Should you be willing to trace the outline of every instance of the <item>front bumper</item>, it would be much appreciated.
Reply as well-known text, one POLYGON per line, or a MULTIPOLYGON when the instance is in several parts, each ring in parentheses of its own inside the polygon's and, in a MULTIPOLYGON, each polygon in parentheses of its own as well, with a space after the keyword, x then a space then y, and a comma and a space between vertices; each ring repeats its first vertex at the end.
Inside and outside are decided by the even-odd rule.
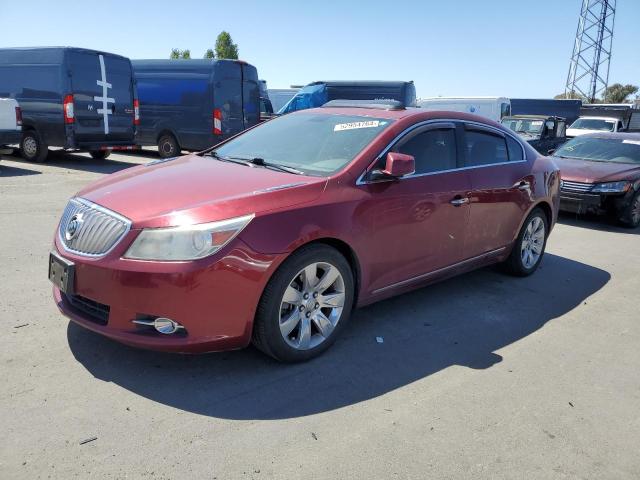
POLYGON ((633 194, 615 193, 604 194, 592 193, 580 193, 561 191, 560 196, 560 210, 573 213, 580 214, 592 213, 597 214, 614 214, 625 208, 628 203, 632 198, 633 194))
POLYGON ((255 311, 264 287, 280 260, 278 256, 258 254, 238 239, 214 256, 195 262, 146 262, 121 259, 119 249, 100 259, 92 259, 71 254, 62 249, 56 238, 56 249, 59 255, 75 263, 74 297, 69 297, 53 287, 53 298, 62 313, 76 323, 90 330, 130 346, 172 352, 197 353, 242 348, 250 342, 255 311), (170 335, 163 335, 148 327, 135 324, 131 320, 152 317, 168 317, 184 326, 184 331, 170 335), (79 303, 71 299, 95 305, 95 313, 89 308, 78 308, 79 303))

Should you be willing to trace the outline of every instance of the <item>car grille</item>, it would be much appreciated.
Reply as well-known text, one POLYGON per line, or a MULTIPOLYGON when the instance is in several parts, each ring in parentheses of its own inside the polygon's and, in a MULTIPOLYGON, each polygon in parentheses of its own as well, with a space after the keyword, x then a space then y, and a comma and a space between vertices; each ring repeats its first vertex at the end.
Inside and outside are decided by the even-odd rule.
POLYGON ((100 256, 105 254, 113 248, 124 236, 130 228, 131 222, 127 219, 109 210, 80 198, 75 198, 70 200, 66 207, 59 225, 59 237, 66 250, 77 254, 89 256, 100 256))
POLYGON ((564 180, 561 185, 561 191, 579 193, 584 193, 588 192, 592 189, 594 185, 592 183, 588 183, 568 181, 564 180))
POLYGON ((101 325, 106 325, 108 322, 110 307, 109 306, 78 295, 72 295, 66 294, 65 297, 73 307, 89 316, 89 319, 101 325))

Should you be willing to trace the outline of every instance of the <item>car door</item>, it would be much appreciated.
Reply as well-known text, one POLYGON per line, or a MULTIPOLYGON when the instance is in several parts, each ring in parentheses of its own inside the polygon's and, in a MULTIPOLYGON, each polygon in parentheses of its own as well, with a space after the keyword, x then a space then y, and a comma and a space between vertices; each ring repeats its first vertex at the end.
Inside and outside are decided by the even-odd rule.
MULTIPOLYGON (((414 156, 416 163, 416 172, 400 179, 364 180, 361 187, 369 196, 363 207, 370 215, 370 231, 368 237, 368 249, 372 254, 370 276, 371 291, 375 293, 414 280, 423 275, 459 262, 465 258, 464 244, 469 214, 468 198, 471 186, 467 170, 459 169, 457 135, 454 123, 441 122, 425 125, 408 132, 392 146, 390 150, 414 156)), ((383 167, 386 156, 385 151, 375 168, 383 167)))
POLYGON ((469 227, 464 250, 472 257, 500 249, 511 243, 516 235, 523 216, 532 203, 531 188, 534 178, 531 171, 531 165, 526 160, 524 149, 518 140, 498 129, 480 124, 466 123, 464 129, 464 145, 465 165, 470 175, 471 188, 469 227))

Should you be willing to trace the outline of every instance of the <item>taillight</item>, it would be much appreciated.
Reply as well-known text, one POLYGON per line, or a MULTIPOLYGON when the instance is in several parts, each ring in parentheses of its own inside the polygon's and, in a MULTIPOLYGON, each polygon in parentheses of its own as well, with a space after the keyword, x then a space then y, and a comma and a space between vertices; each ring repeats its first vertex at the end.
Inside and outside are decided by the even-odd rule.
POLYGON ((139 101, 138 99, 134 99, 133 103, 134 113, 134 125, 139 125, 140 123, 140 116, 139 101))
POLYGON ((222 114, 220 109, 214 109, 213 112, 213 134, 217 135, 221 135, 222 133, 222 114))
POLYGON ((20 107, 15 107, 15 111, 16 123, 17 126, 22 126, 22 112, 20 107))
POLYGON ((73 95, 69 94, 64 97, 63 105, 64 121, 65 124, 70 124, 74 123, 74 112, 73 95))

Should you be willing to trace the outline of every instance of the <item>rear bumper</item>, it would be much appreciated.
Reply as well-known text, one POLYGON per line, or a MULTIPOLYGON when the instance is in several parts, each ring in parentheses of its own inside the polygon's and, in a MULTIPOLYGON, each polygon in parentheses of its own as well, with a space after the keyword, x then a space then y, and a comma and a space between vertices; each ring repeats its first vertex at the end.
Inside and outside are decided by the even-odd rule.
POLYGON ((19 144, 21 140, 22 136, 22 131, 18 130, 0 130, 0 146, 5 145, 19 144))

